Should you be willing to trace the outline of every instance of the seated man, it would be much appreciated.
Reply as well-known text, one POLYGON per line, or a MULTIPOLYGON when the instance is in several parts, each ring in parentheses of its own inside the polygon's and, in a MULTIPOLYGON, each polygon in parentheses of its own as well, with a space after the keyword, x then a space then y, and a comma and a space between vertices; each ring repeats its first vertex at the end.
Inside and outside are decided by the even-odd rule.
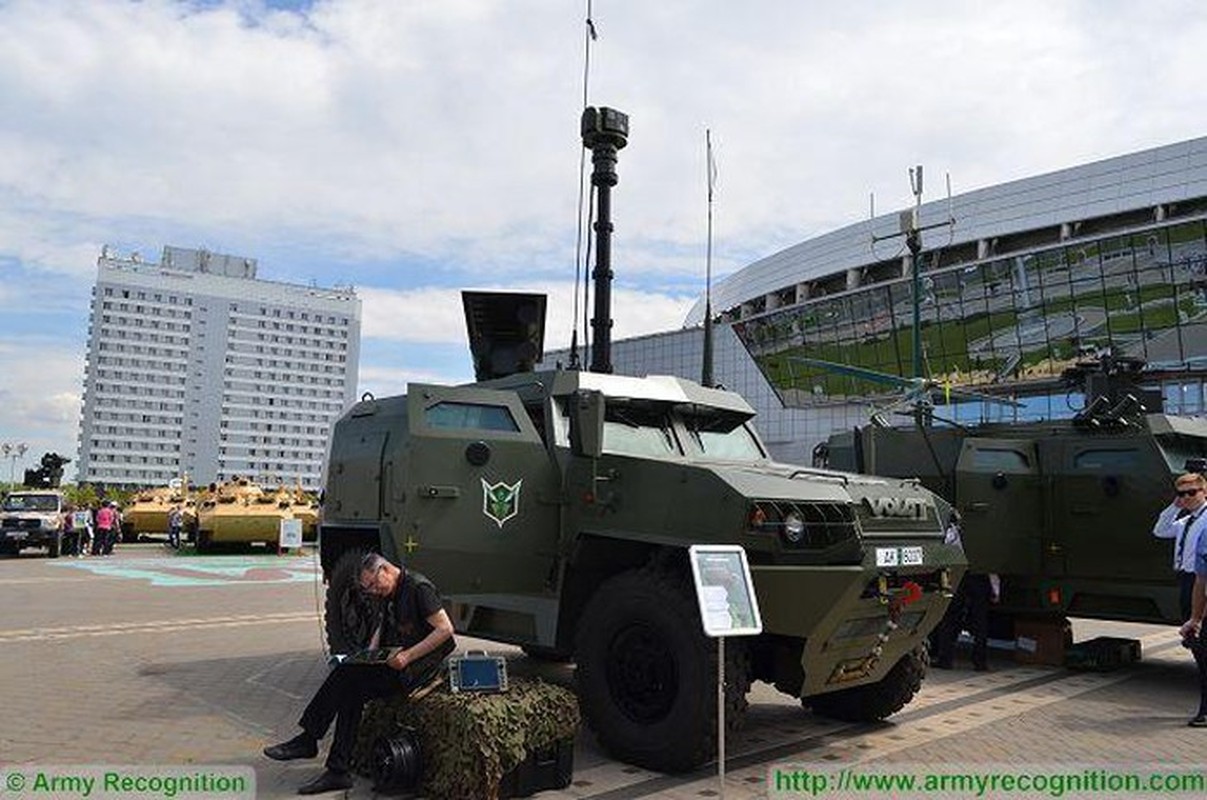
POLYGON ((275 761, 316 757, 319 743, 334 719, 335 731, 324 772, 298 789, 301 795, 351 788, 350 760, 364 704, 371 699, 397 694, 409 694, 436 674, 441 662, 454 648, 453 627, 434 585, 420 574, 397 567, 376 553, 368 553, 362 561, 358 575, 362 591, 387 601, 385 613, 369 644, 369 648, 398 647, 387 660, 379 663, 341 663, 332 670, 298 721, 304 731, 289 741, 264 748, 264 754, 275 761))

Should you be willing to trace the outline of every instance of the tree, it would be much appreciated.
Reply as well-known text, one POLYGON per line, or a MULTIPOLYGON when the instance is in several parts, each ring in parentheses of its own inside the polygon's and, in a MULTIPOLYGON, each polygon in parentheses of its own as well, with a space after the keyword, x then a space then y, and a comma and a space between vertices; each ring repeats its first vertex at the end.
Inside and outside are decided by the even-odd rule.
POLYGON ((82 484, 77 486, 67 486, 63 487, 63 492, 68 503, 79 509, 93 508, 99 505, 99 497, 95 488, 90 484, 82 484))

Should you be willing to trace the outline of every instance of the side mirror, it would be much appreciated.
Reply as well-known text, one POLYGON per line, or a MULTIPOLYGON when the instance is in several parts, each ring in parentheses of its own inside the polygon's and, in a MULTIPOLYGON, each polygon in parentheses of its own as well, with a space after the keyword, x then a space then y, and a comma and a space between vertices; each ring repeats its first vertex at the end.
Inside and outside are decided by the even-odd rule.
POLYGON ((599 458, 603 451, 605 409, 603 393, 592 390, 580 390, 571 397, 570 420, 570 437, 571 449, 574 455, 595 458, 599 458))

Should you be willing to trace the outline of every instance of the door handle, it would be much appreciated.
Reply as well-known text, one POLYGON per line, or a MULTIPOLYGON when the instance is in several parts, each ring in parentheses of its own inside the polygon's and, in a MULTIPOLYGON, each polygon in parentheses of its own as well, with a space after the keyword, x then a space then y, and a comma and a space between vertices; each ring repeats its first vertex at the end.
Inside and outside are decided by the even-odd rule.
POLYGON ((979 501, 970 503, 966 506, 965 511, 970 512, 987 512, 990 508, 990 504, 987 502, 979 501))
POLYGON ((457 499, 460 495, 460 488, 456 486, 432 485, 418 487, 418 496, 423 498, 440 499, 457 499))

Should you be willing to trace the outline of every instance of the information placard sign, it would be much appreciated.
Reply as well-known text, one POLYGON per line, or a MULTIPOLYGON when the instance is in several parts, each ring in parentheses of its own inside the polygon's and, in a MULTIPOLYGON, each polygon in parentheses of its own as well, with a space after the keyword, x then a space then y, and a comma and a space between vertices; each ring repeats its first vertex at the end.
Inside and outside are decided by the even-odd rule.
POLYGON ((280 534, 279 547, 282 549, 301 548, 303 543, 302 534, 302 521, 299 519, 282 519, 280 522, 280 534))
POLYGON ((704 631, 707 636, 718 637, 758 635, 762 632, 762 622, 745 552, 741 545, 691 545, 688 550, 704 631))

